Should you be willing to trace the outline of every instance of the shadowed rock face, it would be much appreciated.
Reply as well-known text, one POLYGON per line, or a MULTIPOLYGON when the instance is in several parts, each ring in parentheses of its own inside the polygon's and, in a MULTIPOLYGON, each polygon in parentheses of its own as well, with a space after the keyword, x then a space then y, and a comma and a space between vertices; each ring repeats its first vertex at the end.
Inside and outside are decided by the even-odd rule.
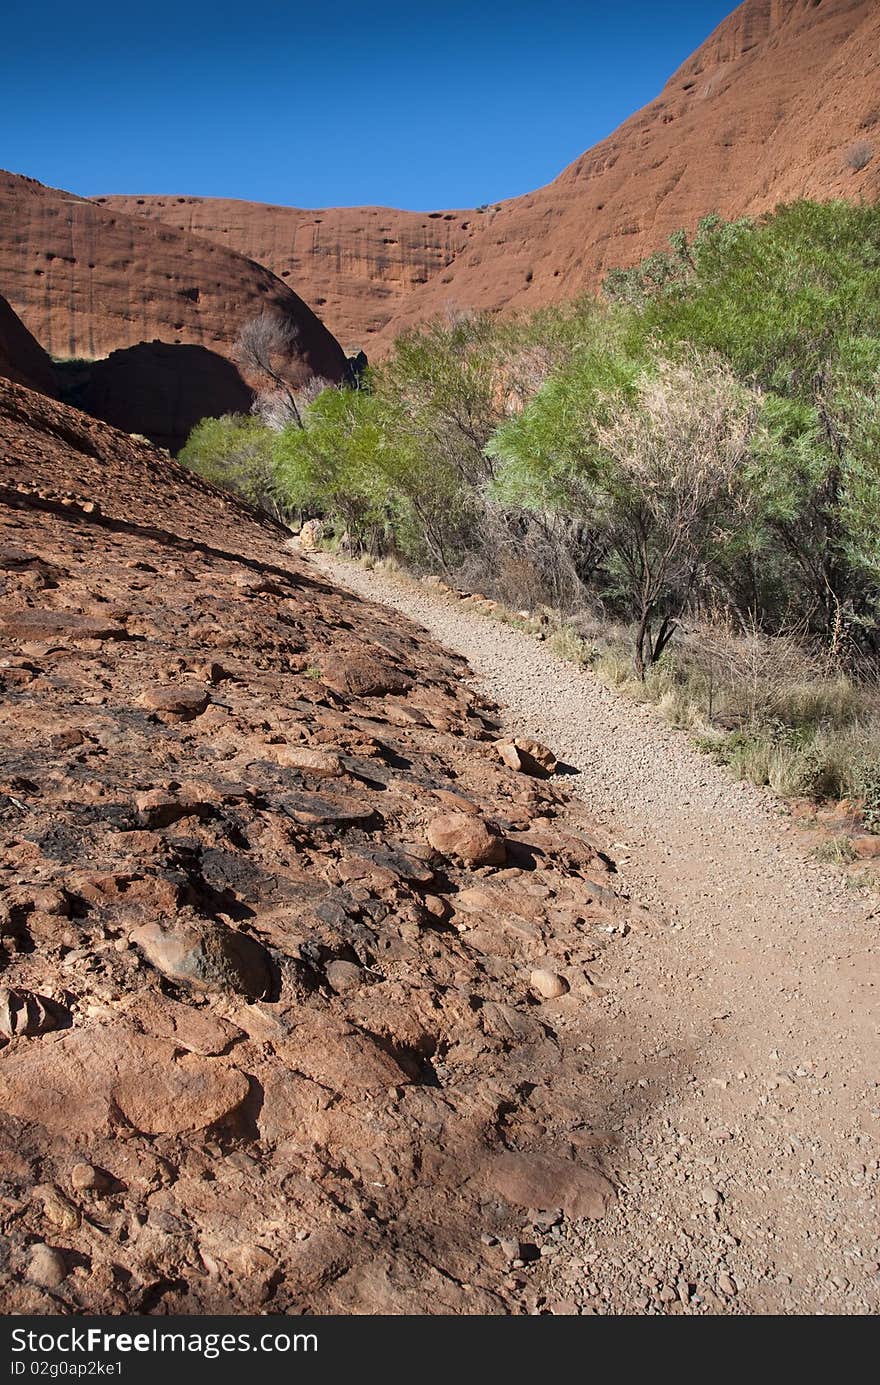
POLYGON ((288 533, 131 437, 48 398, 0 380, 0 1175, 4 1190, 0 1291, 6 1312, 507 1313, 535 1307, 524 1298, 499 1239, 519 1237, 525 1216, 600 1217, 612 1198, 610 1140, 583 1134, 607 1127, 607 1084, 584 1068, 597 1020, 589 973, 634 904, 617 900, 597 830, 557 787, 502 762, 495 711, 464 683, 465 666, 400 617, 333 588, 289 548, 288 533))
POLYGON ((196 423, 205 417, 248 412, 255 396, 234 365, 223 356, 200 346, 152 342, 113 352, 107 359, 90 364, 78 394, 78 403, 89 413, 129 433, 139 433, 176 454, 196 423))
POLYGON ((338 343, 302 299, 267 269, 226 248, 138 219, 10 173, 0 173, 0 285, 14 310, 45 349, 56 358, 93 359, 158 339, 173 345, 194 345, 227 357, 242 323, 267 309, 292 320, 299 330, 298 347, 287 368, 291 380, 299 381, 314 373, 336 381, 345 373, 345 357, 338 343))
POLYGON ((0 295, 0 376, 51 396, 57 395, 57 388, 51 359, 19 319, 5 298, 0 295))
POLYGON ((345 342, 364 344, 373 356, 388 346, 398 332, 449 308, 536 308, 596 287, 611 268, 629 266, 664 245, 670 233, 715 210, 730 217, 766 211, 795 198, 876 197, 880 188, 880 7, 872 0, 745 0, 672 77, 658 97, 577 160, 546 187, 481 213, 417 214, 365 208, 310 212, 199 198, 106 198, 103 202, 187 229, 259 259, 292 281, 325 314, 327 322, 345 342), (852 168, 847 155, 861 141, 873 147, 873 157, 862 169, 852 168))

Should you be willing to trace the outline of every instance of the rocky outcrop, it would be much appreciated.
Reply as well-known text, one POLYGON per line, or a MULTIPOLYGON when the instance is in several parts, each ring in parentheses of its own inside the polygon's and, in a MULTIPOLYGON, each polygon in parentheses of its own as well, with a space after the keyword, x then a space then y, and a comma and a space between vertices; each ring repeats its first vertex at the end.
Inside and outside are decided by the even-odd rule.
POLYGON ((375 339, 399 309, 427 282, 442 276, 467 245, 481 217, 476 211, 417 213, 377 207, 308 210, 235 200, 177 196, 109 196, 96 199, 99 204, 133 215, 143 215, 233 249, 267 266, 279 277, 293 286, 326 322, 348 353, 364 348, 369 356, 375 339))
POLYGON ((7 172, 0 174, 0 284, 13 309, 52 357, 92 360, 157 339, 171 345, 192 345, 227 357, 242 323, 268 309, 295 323, 299 338, 287 370, 294 381, 314 373, 338 381, 346 370, 343 352, 328 330, 296 293, 267 269, 226 248, 106 207, 7 172))
POLYGON ((57 387, 51 360, 47 354, 17 316, 6 299, 0 296, 0 376, 51 396, 57 396, 57 387))
POLYGON ((367 343, 375 356, 402 330, 450 308, 532 309, 594 289, 611 268, 633 264, 665 244, 670 233, 715 210, 729 217, 764 212, 795 198, 877 198, 880 187, 880 8, 870 0, 745 0, 670 79, 659 96, 540 190, 477 213, 415 214, 363 208, 314 212, 190 198, 109 198, 104 201, 232 246, 295 278, 343 340, 367 343))
POLYGON ((545 748, 528 743, 546 779, 501 759, 497 711, 466 686, 464 665, 402 619, 331 587, 290 548, 286 532, 134 439, 30 391, 0 381, 0 960, 0 1218, 3 1306, 11 1313, 501 1313, 539 1310, 551 1228, 601 1216, 615 1196, 604 1088, 587 1066, 601 1003, 591 978, 635 905, 617 899, 601 833, 561 792, 545 748))

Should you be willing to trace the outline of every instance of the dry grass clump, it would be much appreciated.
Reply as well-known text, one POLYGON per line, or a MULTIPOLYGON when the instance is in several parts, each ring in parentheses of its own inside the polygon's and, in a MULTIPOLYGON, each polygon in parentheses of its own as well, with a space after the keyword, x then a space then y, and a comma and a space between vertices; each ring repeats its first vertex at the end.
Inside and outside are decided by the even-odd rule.
POLYGON ((559 625, 548 642, 555 653, 582 666, 589 666, 604 682, 641 702, 652 703, 670 724, 693 733, 697 744, 730 767, 737 776, 771 788, 782 797, 808 797, 816 800, 849 798, 862 804, 867 826, 880 832, 880 691, 875 684, 856 680, 829 661, 810 654, 796 634, 768 636, 755 630, 735 631, 728 622, 717 619, 692 622, 643 680, 636 676, 626 631, 610 631, 591 616, 579 616, 559 625))
POLYGON ((860 140, 851 146, 847 153, 846 162, 850 169, 855 172, 862 171, 870 162, 873 156, 873 147, 867 140, 860 140))

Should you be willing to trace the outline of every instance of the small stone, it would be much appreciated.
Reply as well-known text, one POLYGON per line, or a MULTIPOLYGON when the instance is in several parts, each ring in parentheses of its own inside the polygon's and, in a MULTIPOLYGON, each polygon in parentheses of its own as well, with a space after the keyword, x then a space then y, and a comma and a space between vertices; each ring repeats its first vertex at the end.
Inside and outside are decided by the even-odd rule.
POLYGON ((184 686, 159 686, 146 689, 139 698, 141 705, 165 715, 185 720, 193 719, 205 711, 208 705, 209 697, 204 687, 184 686))
POLYGON ((27 1277, 30 1282, 46 1288, 56 1288, 65 1280, 67 1273, 66 1262, 61 1252, 44 1243, 37 1243, 31 1249, 28 1261, 27 1277))
POLYGON ((107 1186, 108 1182, 106 1175, 89 1163, 82 1161, 74 1165, 70 1174, 70 1181, 73 1188, 79 1191, 97 1191, 107 1186))
POLYGON ((554 1156, 505 1151, 494 1156, 486 1169, 485 1176, 491 1188, 504 1199, 518 1206, 543 1210, 559 1207, 572 1220, 588 1219, 599 1220, 614 1201, 614 1186, 598 1171, 554 1156))
POLYGON ((325 969, 328 985, 338 994, 355 990, 359 988, 363 981, 363 971, 361 967, 354 963, 344 960, 335 960, 328 963, 325 969))
POLYGON ((225 1253, 223 1257, 233 1272, 248 1280, 254 1287, 261 1302, 269 1296, 271 1280, 277 1268, 277 1262, 273 1256, 262 1247, 255 1245, 245 1245, 238 1247, 230 1247, 225 1253))
POLYGON ((32 898, 34 909, 42 913, 56 917, 69 917, 71 910, 70 900, 62 889, 46 886, 35 888, 32 892, 32 898))
POLYGON ((17 1037, 29 1037, 66 1027, 70 1022, 70 1013, 67 1009, 51 999, 21 988, 0 988, 0 1034, 9 1039, 17 1037))
POLYGON ((318 778, 329 778, 338 777, 344 772, 341 760, 338 754, 285 744, 273 744, 266 748, 266 755, 281 766, 318 778))
POLYGON ((722 1196, 719 1190, 710 1185, 705 1185, 702 1189, 700 1195, 702 1200, 707 1206, 712 1207, 720 1204, 723 1200, 722 1196))
POLYGON ((194 816, 202 817, 207 815, 211 806, 196 799, 190 799, 185 795, 160 789, 156 789, 135 795, 135 805, 144 825, 151 829, 161 829, 185 817, 194 816))
POLYGON ((565 1315, 569 1316, 578 1315, 580 1311, 576 1301, 572 1298, 566 1298, 550 1302, 547 1306, 547 1311, 554 1316, 565 1315))
POLYGON ((465 812, 451 812, 436 817, 428 824, 427 835, 429 844, 442 855, 458 858, 465 864, 474 867, 503 864, 506 859, 506 846, 504 840, 490 829, 480 817, 465 812))
POLYGON ((51 1183, 34 1187, 34 1195, 42 1202, 44 1214, 48 1220, 64 1231, 73 1231, 80 1225, 81 1217, 79 1209, 51 1183))
POLYGON ((558 761, 551 751, 541 743, 528 738, 517 738, 510 740, 503 740, 496 742, 496 750, 500 757, 509 768, 534 777, 545 778, 555 773, 558 768, 558 761))
POLYGON ((570 988, 568 981, 559 974, 547 969, 540 968, 532 970, 530 977, 530 987, 545 999, 555 999, 569 992, 570 988))

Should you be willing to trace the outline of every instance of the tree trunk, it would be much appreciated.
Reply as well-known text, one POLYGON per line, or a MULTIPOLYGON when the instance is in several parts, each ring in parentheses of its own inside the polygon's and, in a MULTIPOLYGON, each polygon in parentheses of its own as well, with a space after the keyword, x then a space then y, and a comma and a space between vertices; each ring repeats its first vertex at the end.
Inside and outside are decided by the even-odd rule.
POLYGON ((650 609, 645 609, 642 613, 636 633, 635 644, 635 654, 634 658, 636 674, 640 682, 644 682, 646 678, 646 666, 652 661, 653 653, 650 640, 650 609))

